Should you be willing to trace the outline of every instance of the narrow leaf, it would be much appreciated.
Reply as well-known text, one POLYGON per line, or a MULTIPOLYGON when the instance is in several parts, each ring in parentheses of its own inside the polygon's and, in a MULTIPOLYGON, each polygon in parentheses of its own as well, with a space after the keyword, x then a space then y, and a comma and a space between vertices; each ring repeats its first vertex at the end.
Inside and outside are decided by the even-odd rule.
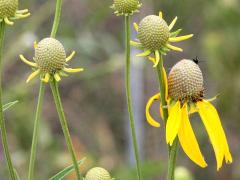
MULTIPOLYGON (((70 165, 72 166, 69 166, 64 169, 49 179, 50 180, 61 180, 67 175, 71 173, 74 169, 74 165, 70 165)), ((79 166, 83 164, 86 158, 81 159, 83 160, 78 161, 79 166)))
POLYGON ((14 172, 16 180, 20 180, 20 178, 15 168, 14 171, 14 172))
POLYGON ((18 103, 17 99, 16 101, 10 102, 4 105, 3 106, 3 111, 5 111, 17 103, 18 103))

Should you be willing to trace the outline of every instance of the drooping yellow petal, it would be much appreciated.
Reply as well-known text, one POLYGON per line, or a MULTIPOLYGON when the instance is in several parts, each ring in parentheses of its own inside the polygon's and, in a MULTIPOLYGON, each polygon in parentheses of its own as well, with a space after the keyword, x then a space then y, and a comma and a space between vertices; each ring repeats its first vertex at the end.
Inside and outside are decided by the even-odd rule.
POLYGON ((149 56, 148 59, 155 64, 156 59, 152 57, 149 56))
POLYGON ((139 47, 143 45, 139 42, 133 41, 131 39, 130 44, 132 46, 139 47))
POLYGON ((197 106, 199 111, 199 113, 207 131, 214 150, 216 158, 217 164, 217 170, 221 169, 223 159, 225 158, 226 162, 232 163, 232 157, 230 153, 229 148, 225 134, 223 129, 221 123, 219 116, 216 109, 215 108, 211 103, 204 100, 202 101, 197 102, 197 106))
POLYGON ((34 78, 40 73, 40 72, 39 68, 37 71, 35 71, 29 75, 29 76, 26 81, 27 83, 34 78))
POLYGON ((217 94, 217 95, 209 99, 206 99, 206 101, 211 102, 217 99, 220 95, 221 94, 217 94))
POLYGON ((155 95, 150 98, 147 103, 145 110, 147 122, 152 126, 155 127, 160 127, 160 123, 153 119, 149 111, 150 111, 150 108, 152 104, 155 100, 160 100, 160 95, 159 93, 155 95))
POLYGON ((83 68, 78 68, 72 69, 74 68, 68 68, 64 67, 63 70, 64 71, 70 73, 75 73, 80 72, 84 70, 83 68))
POLYGON ((19 55, 20 59, 25 63, 33 67, 37 67, 37 64, 26 59, 23 55, 19 55))
POLYGON ((58 83, 61 79, 61 78, 59 74, 57 73, 55 73, 54 76, 55 79, 58 83))
POLYGON ((30 13, 25 13, 27 14, 15 14, 15 18, 19 19, 24 18, 25 18, 31 15, 30 13))
POLYGON ((137 32, 138 32, 139 28, 138 24, 134 22, 133 24, 134 28, 136 31, 137 32))
POLYGON ((10 21, 7 16, 6 18, 5 16, 4 21, 5 23, 9 25, 13 25, 15 23, 11 21, 10 21))
POLYGON ((172 42, 178 42, 186 40, 194 36, 192 35, 194 34, 188 34, 190 35, 186 35, 177 37, 173 37, 169 38, 169 41, 172 42))
POLYGON ((169 27, 169 31, 173 28, 177 20, 177 18, 176 16, 170 24, 169 27))
POLYGON ((158 64, 160 60, 160 54, 158 50, 156 50, 155 53, 155 58, 156 56, 155 62, 153 66, 154 67, 156 67, 158 64))
POLYGON ((21 10, 17 10, 16 13, 19 14, 23 14, 28 13, 29 10, 28 9, 25 9, 21 10))
POLYGON ((42 80, 43 81, 46 83, 48 83, 50 78, 50 74, 48 73, 47 72, 42 80))
POLYGON ((180 101, 177 101, 169 113, 169 115, 166 126, 166 142, 171 146, 173 142, 177 135, 181 122, 182 117, 181 116, 182 108, 180 106, 180 101))
POLYGON ((76 53, 75 51, 71 51, 73 52, 66 58, 66 62, 70 61, 74 56, 76 53))
POLYGON ((169 44, 166 44, 166 47, 173 50, 181 52, 184 50, 182 49, 177 47, 169 44))
POLYGON ((159 13, 159 17, 162 19, 163 18, 163 14, 161 10, 159 13))
POLYGON ((178 136, 180 143, 184 151, 191 160, 201 167, 203 167, 203 168, 207 166, 207 164, 205 161, 200 149, 194 133, 192 128, 190 122, 187 109, 187 105, 184 105, 182 109, 182 119, 180 127, 179 126, 178 136))
POLYGON ((165 87, 165 98, 167 101, 168 97, 168 88, 167 75, 165 68, 163 66, 163 75, 165 87))
POLYGON ((151 51, 149 50, 147 50, 142 53, 135 55, 138 57, 145 57, 151 54, 151 51))

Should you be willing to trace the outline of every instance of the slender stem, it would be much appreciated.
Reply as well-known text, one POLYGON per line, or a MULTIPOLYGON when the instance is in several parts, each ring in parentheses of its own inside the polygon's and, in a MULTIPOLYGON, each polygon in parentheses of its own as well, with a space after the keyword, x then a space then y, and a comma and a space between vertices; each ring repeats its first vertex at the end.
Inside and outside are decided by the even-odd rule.
POLYGON ((62 4, 62 0, 55 0, 57 1, 56 3, 56 7, 54 21, 51 33, 51 37, 55 38, 58 28, 60 22, 61 14, 62 4))
MULTIPOLYGON (((164 74, 163 67, 164 69, 163 63, 163 59, 161 55, 159 63, 156 69, 157 73, 157 75, 159 83, 160 94, 161 98, 161 102, 163 109, 163 119, 166 125, 167 120, 168 118, 168 114, 167 103, 165 97, 166 89, 164 79, 164 74)), ((177 137, 174 141, 172 146, 168 146, 169 155, 168 170, 167 180, 174 180, 174 174, 176 161, 178 145, 178 141, 177 137)))
POLYGON ((137 170, 138 178, 140 180, 142 179, 141 171, 139 154, 138 147, 137 139, 136 134, 134 118, 132 104, 131 94, 130 79, 130 68, 131 63, 130 58, 130 18, 129 16, 125 16, 125 29, 126 43, 125 47, 126 55, 126 66, 125 75, 126 89, 127 103, 129 115, 130 124, 131 128, 132 139, 134 150, 135 157, 137 170))
POLYGON ((32 141, 31 151, 29 167, 28 176, 28 180, 33 180, 34 178, 34 170, 36 157, 37 145, 38 138, 39 124, 40 116, 42 109, 43 99, 45 91, 45 83, 42 81, 41 81, 39 89, 38 101, 37 106, 35 117, 34 126, 32 141))
POLYGON ((71 155, 75 170, 77 175, 77 179, 80 180, 81 180, 81 176, 76 156, 73 145, 69 131, 67 122, 65 117, 64 110, 62 105, 57 83, 54 79, 50 84, 51 88, 55 103, 56 107, 59 117, 62 128, 64 134, 68 149, 71 155))
POLYGON ((12 180, 14 180, 16 179, 14 171, 14 169, 11 158, 8 144, 7 139, 7 135, 5 123, 3 112, 2 103, 2 66, 3 48, 4 41, 5 29, 5 25, 4 20, 2 23, 1 21, 0 38, 0 126, 2 142, 3 147, 5 156, 7 163, 10 175, 12 180))

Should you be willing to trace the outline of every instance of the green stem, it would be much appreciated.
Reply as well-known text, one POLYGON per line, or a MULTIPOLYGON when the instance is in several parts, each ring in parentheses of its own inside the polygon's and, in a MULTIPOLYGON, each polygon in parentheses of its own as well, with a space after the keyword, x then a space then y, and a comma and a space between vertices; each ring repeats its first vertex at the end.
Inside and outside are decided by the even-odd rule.
POLYGON ((42 109, 43 99, 45 91, 45 83, 42 81, 41 81, 39 90, 38 101, 35 117, 34 126, 32 141, 31 151, 29 167, 28 176, 28 180, 33 180, 34 178, 34 169, 36 157, 37 145, 38 138, 39 124, 40 116, 42 109))
MULTIPOLYGON (((156 69, 159 83, 160 94, 161 98, 161 102, 163 109, 163 119, 166 127, 167 118, 168 120, 168 115, 167 102, 165 97, 166 91, 166 89, 164 79, 164 72, 163 59, 161 55, 159 63, 156 69)), ((167 180, 174 180, 174 174, 176 162, 177 153, 178 145, 178 140, 177 137, 174 141, 172 146, 168 146, 169 156, 168 169, 167 180)))
POLYGON ((55 0, 57 1, 56 3, 56 7, 54 21, 51 33, 51 37, 55 38, 58 28, 60 22, 61 14, 62 4, 62 0, 55 0))
POLYGON ((10 175, 12 180, 14 180, 16 179, 14 171, 14 168, 12 162, 8 145, 7 139, 7 135, 5 123, 3 112, 2 97, 2 66, 3 48, 4 41, 5 29, 5 25, 4 20, 2 23, 1 21, 0 38, 0 126, 2 142, 3 147, 5 156, 7 163, 10 175))
POLYGON ((129 16, 125 16, 125 33, 126 43, 125 47, 126 55, 126 68, 125 73, 126 91, 127 103, 129 115, 131 129, 132 139, 134 150, 135 157, 137 170, 138 178, 140 180, 142 179, 141 171, 139 154, 138 147, 137 139, 136 134, 134 118, 133 112, 131 95, 130 80, 130 68, 131 63, 130 58, 130 18, 129 16))
POLYGON ((64 110, 62 105, 57 82, 54 80, 50 82, 50 84, 51 88, 55 103, 56 107, 59 117, 62 128, 64 134, 68 149, 71 155, 74 167, 77 175, 77 179, 80 180, 81 180, 81 176, 76 156, 73 145, 69 131, 67 122, 65 117, 64 110))

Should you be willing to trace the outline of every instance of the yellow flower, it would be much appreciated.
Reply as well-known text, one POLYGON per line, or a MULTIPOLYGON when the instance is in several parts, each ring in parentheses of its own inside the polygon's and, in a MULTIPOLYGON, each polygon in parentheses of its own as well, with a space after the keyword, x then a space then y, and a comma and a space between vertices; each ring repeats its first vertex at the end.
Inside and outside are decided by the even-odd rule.
MULTIPOLYGON (((215 99, 207 100, 203 98, 203 78, 202 73, 199 67, 196 63, 191 60, 184 59, 177 63, 171 70, 168 77, 168 83, 165 77, 165 81, 167 89, 166 95, 168 104, 168 107, 160 107, 163 108, 168 108, 169 115, 166 126, 166 141, 171 147, 177 135, 181 145, 184 151, 191 160, 201 167, 206 167, 207 165, 202 154, 197 141, 189 119, 189 115, 195 112, 199 113, 207 132, 213 147, 215 153, 217 164, 217 171, 221 168, 223 160, 225 159, 226 163, 231 163, 232 159, 227 140, 223 129, 221 123, 217 110, 216 111, 215 107, 209 102, 215 99)), ((156 99, 160 100, 160 95, 158 94, 149 99, 146 108, 146 116, 148 121, 151 125, 159 128, 160 124, 152 118, 149 112, 152 102, 156 99)))
POLYGON ((108 171, 103 168, 99 167, 95 167, 93 168, 88 171, 84 180, 114 180, 114 178, 111 178, 111 176, 108 171))
POLYGON ((140 8, 142 4, 138 1, 140 0, 114 0, 114 2, 112 6, 110 7, 115 11, 114 14, 118 15, 116 16, 124 15, 126 16, 131 15, 136 12, 139 12, 139 8, 140 8))
POLYGON ((194 35, 192 34, 186 35, 177 37, 177 36, 181 31, 181 29, 175 30, 177 31, 171 32, 171 31, 175 24, 177 20, 177 16, 172 21, 169 26, 163 18, 162 13, 161 11, 158 16, 154 15, 150 15, 141 20, 140 24, 139 25, 135 23, 134 22, 134 27, 138 34, 137 37, 139 38, 135 41, 131 41, 131 45, 139 48, 143 50, 144 52, 136 56, 142 57, 149 56, 153 53, 155 56, 155 58, 150 58, 150 60, 154 62, 154 67, 156 67, 159 62, 160 58, 160 55, 166 55, 167 51, 173 50, 182 52, 183 50, 182 49, 172 45, 170 43, 174 42, 178 42, 189 39, 194 35))
POLYGON ((18 0, 1 0, 0 3, 0 22, 4 21, 5 23, 9 25, 13 25, 14 24, 13 20, 24 18, 30 16, 28 9, 20 10, 18 10, 18 0))
POLYGON ((34 72, 27 78, 27 82, 28 82, 32 79, 38 75, 40 75, 42 81, 46 82, 47 83, 53 78, 57 81, 61 81, 61 76, 67 76, 66 72, 67 73, 74 73, 83 71, 83 68, 71 69, 73 68, 69 68, 65 67, 68 66, 67 62, 68 62, 74 57, 75 53, 75 51, 74 51, 67 57, 66 58, 66 53, 64 48, 62 44, 57 40, 53 38, 46 38, 42 40, 37 44, 35 41, 34 45, 35 51, 35 57, 32 59, 36 62, 32 62, 28 60, 22 55, 20 55, 20 59, 25 63, 29 65, 33 68, 34 72))

